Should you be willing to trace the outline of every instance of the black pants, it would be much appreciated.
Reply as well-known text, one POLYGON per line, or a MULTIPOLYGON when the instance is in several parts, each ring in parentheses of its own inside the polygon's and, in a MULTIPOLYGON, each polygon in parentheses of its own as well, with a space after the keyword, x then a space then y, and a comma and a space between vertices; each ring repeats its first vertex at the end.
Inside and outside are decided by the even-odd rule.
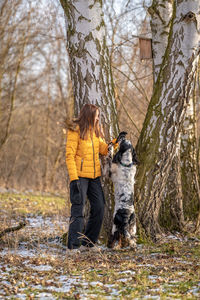
POLYGON ((80 177, 79 180, 80 184, 80 188, 73 182, 70 183, 70 191, 71 211, 71 215, 68 236, 68 249, 74 249, 79 248, 80 244, 85 245, 92 247, 94 243, 96 243, 98 239, 101 227, 103 221, 104 209, 104 202, 105 204, 104 196, 100 180, 100 177, 93 179, 80 177), (90 214, 88 222, 84 234, 85 238, 80 234, 83 233, 84 221, 84 208, 86 200, 86 197, 88 197, 90 204, 90 214))

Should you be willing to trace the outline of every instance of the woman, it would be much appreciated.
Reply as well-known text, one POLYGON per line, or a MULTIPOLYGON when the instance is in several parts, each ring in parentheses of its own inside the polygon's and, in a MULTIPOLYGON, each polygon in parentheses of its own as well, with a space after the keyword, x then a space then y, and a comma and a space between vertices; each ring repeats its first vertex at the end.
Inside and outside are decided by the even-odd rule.
POLYGON ((70 190, 71 212, 70 222, 68 236, 68 248, 76 252, 82 243, 81 248, 89 247, 93 247, 98 239, 103 219, 104 211, 104 196, 100 180, 101 172, 99 154, 106 155, 108 150, 108 145, 104 142, 100 128, 99 121, 100 112, 97 106, 90 104, 85 104, 81 110, 79 117, 74 121, 67 134, 66 155, 66 162, 70 179, 70 190), (84 234, 84 239, 82 234, 84 223, 84 207, 87 195, 91 207, 89 219, 84 234))

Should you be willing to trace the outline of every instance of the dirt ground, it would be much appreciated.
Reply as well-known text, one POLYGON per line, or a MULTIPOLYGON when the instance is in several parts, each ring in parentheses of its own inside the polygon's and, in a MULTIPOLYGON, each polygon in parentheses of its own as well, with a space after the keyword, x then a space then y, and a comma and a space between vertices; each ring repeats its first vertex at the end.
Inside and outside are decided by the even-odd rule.
POLYGON ((18 194, 0 194, 0 202, 1 216, 0 220, 1 230, 16 225, 22 220, 26 220, 27 225, 18 231, 4 235, 0 240, 0 299, 200 299, 200 235, 195 236, 191 234, 181 235, 177 233, 165 236, 156 244, 138 244, 136 251, 128 249, 118 250, 110 250, 102 244, 98 245, 101 251, 93 252, 86 252, 72 256, 68 255, 60 237, 68 230, 68 208, 64 198, 55 196, 22 195, 18 194))

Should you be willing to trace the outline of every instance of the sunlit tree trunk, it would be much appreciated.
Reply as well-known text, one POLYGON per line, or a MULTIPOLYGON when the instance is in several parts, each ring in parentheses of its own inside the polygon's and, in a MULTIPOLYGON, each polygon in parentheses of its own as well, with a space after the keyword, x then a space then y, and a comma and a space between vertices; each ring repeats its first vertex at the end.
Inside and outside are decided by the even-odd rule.
POLYGON ((102 11, 102 1, 83 0, 75 1, 70 1, 60 0, 67 18, 67 36, 68 44, 67 44, 70 60, 71 76, 73 84, 75 103, 75 113, 78 113, 83 104, 90 103, 100 106, 103 113, 103 120, 106 124, 110 135, 116 134, 118 129, 117 122, 116 109, 114 95, 114 88, 111 70, 109 55, 105 37, 105 26, 102 11))
MULTIPOLYGON (((105 36, 105 27, 102 10, 102 1, 82 0, 73 1, 71 0, 60 0, 66 16, 67 30, 67 46, 69 54, 71 77, 73 86, 75 105, 75 114, 78 114, 82 106, 86 103, 93 103, 101 108, 102 116, 102 122, 105 126, 104 128, 106 135, 106 139, 109 140, 118 134, 118 128, 114 92, 114 88, 111 71, 110 61, 105 36)), ((105 182, 105 192, 107 207, 105 214, 105 228, 108 234, 110 233, 111 227, 113 199, 113 195, 110 183, 105 182)))
MULTIPOLYGON (((171 229, 181 230, 183 226, 184 220, 182 200, 183 197, 182 194, 181 177, 180 170, 180 136, 176 145, 176 151, 173 159, 165 189, 162 199, 162 203, 159 215, 160 223, 163 227, 173 230, 171 229)), ((173 0, 154 0, 151 7, 148 10, 151 15, 152 42, 153 56, 154 84, 158 77, 162 63, 168 43, 170 29, 170 25, 172 21, 173 4, 173 0)))
MULTIPOLYGON (((159 222, 163 227, 177 230, 182 228, 184 218, 183 214, 182 195, 181 177, 180 170, 180 137, 176 146, 176 151, 172 162, 172 166, 170 169, 169 174, 164 193, 163 192, 162 202, 159 214, 159 222)), ((151 15, 152 44, 153 56, 154 85, 157 80, 168 43, 170 28, 170 24, 172 20, 173 5, 173 1, 165 0, 167 1, 159 0, 154 0, 151 7, 148 10, 151 15)))
MULTIPOLYGON (((197 138, 197 177, 196 175, 197 179, 196 180, 198 181, 197 188, 199 190, 198 193, 198 198, 199 202, 198 207, 198 214, 195 229, 196 232, 198 232, 200 227, 200 138, 198 135, 197 138)), ((200 69, 200 62, 199 60, 197 76, 196 89, 196 95, 195 93, 197 104, 198 102, 197 108, 197 112, 199 112, 200 104, 200 69)), ((199 117, 199 114, 198 115, 199 117)))
POLYGON ((171 0, 153 0, 151 7, 148 10, 151 16, 151 22, 152 40, 153 62, 154 84, 156 83, 161 67, 162 63, 168 43, 169 34, 170 28, 170 23, 172 20, 173 5, 173 1, 171 0))
POLYGON ((136 178, 136 198, 138 206, 139 215, 139 219, 147 235, 155 239, 161 231, 158 221, 161 203, 172 162, 177 150, 177 144, 182 127, 189 96, 193 85, 199 51, 199 1, 181 0, 174 1, 167 46, 157 79, 155 83, 152 97, 137 146, 140 162, 136 178))
POLYGON ((176 144, 176 150, 169 172, 169 174, 166 185, 163 195, 162 200, 162 204, 160 209, 159 218, 159 223, 166 229, 172 231, 182 231, 184 226, 183 200, 182 185, 181 179, 181 175, 180 148, 180 134, 176 144))
POLYGON ((198 212, 198 208, 200 204, 200 195, 199 180, 198 163, 197 148, 198 150, 197 131, 196 106, 196 84, 189 100, 189 104, 186 113, 185 119, 183 125, 181 140, 181 167, 182 183, 184 199, 183 203, 184 205, 184 210, 187 216, 188 217, 194 219, 198 212))

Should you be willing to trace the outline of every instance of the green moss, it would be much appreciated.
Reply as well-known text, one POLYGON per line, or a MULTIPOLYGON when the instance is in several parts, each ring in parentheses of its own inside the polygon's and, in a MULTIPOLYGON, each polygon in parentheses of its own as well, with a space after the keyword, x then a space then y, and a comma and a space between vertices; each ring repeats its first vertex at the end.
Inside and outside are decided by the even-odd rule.
MULTIPOLYGON (((136 223, 138 223, 137 226, 137 237, 138 235, 137 242, 139 244, 147 244, 151 243, 151 239, 147 236, 144 229, 139 221, 136 223)), ((137 212, 137 207, 136 210, 137 212)))

